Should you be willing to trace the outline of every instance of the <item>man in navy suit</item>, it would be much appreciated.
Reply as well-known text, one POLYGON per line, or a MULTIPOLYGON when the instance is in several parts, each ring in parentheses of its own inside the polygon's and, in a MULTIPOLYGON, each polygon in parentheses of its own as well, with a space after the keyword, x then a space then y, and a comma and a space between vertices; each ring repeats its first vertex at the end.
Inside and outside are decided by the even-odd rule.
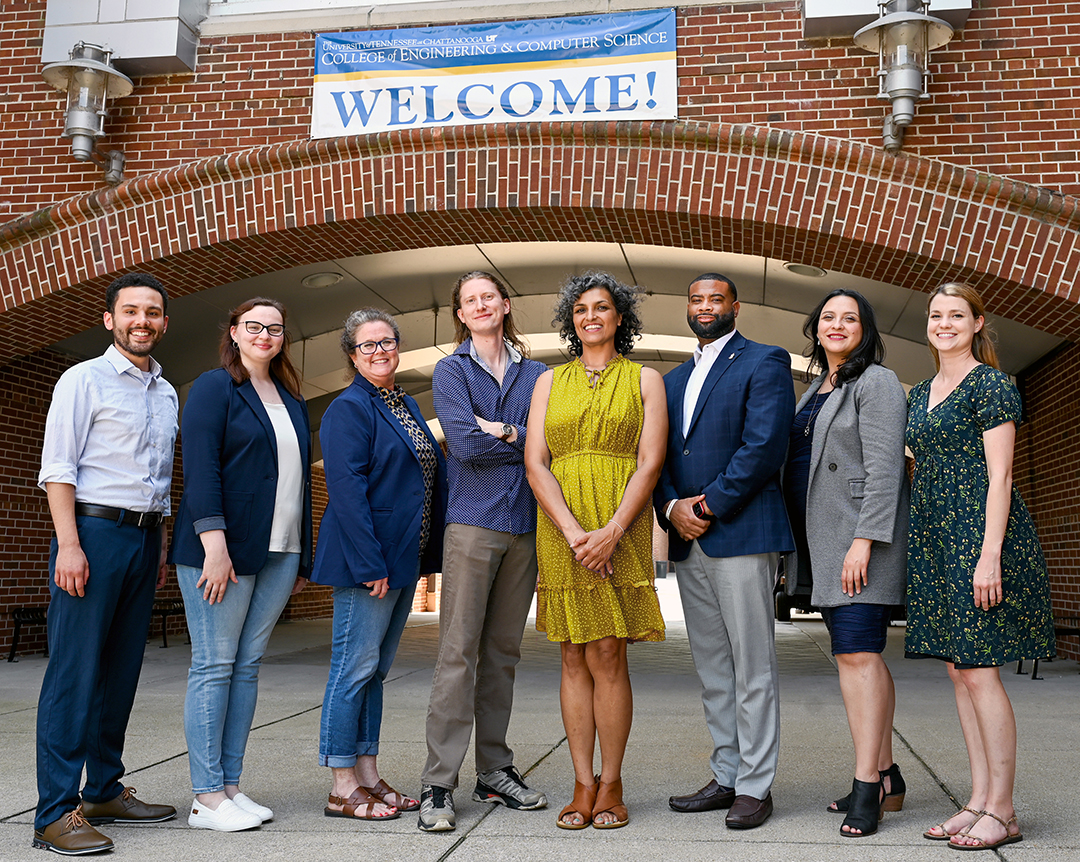
POLYGON ((795 405, 789 355, 782 349, 749 341, 734 329, 740 308, 735 284, 724 275, 706 272, 689 285, 687 320, 699 342, 692 359, 665 375, 671 431, 665 465, 654 495, 659 524, 668 531, 693 657, 703 688, 703 706, 715 747, 711 760, 714 779, 697 793, 669 798, 672 810, 694 812, 728 808, 727 827, 743 829, 760 826, 772 813, 771 787, 775 776, 779 739, 778 678, 774 638, 773 590, 780 554, 794 549, 779 481, 795 405))

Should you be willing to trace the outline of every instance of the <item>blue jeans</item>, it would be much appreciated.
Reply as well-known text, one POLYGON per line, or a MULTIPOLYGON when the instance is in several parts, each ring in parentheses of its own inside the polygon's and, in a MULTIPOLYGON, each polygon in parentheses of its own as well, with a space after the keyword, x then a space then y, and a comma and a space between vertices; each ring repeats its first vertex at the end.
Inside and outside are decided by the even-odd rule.
POLYGON ((196 586, 203 570, 178 564, 177 569, 192 646, 192 660, 185 699, 184 720, 193 792, 197 794, 215 792, 239 783, 245 750, 256 707, 259 667, 273 628, 289 598, 299 569, 299 554, 270 552, 263 568, 253 576, 238 576, 238 583, 229 582, 222 602, 210 606, 203 596, 203 589, 196 586))
POLYGON ((319 759, 320 765, 335 768, 352 768, 359 756, 377 755, 379 747, 383 700, 383 683, 391 666, 412 605, 414 588, 391 590, 381 599, 371 596, 368 587, 354 588, 335 588, 331 666, 323 704, 319 759))
POLYGON ((81 797, 92 802, 107 802, 122 793, 125 770, 122 759, 126 729, 136 693, 150 620, 161 549, 161 535, 158 529, 143 529, 97 517, 77 516, 76 521, 80 544, 89 564, 90 575, 83 597, 73 597, 58 587, 53 578, 58 547, 56 538, 52 539, 49 568, 51 601, 46 619, 50 657, 42 683, 37 716, 37 763, 38 803, 34 829, 40 830, 81 804, 79 791, 84 765, 87 779, 81 797))

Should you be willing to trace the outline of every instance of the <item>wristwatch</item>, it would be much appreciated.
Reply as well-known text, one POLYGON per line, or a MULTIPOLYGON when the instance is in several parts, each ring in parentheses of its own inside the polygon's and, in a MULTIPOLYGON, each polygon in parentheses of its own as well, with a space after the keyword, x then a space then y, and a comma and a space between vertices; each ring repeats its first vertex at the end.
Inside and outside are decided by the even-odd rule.
POLYGON ((515 429, 513 425, 507 423, 503 423, 501 430, 502 430, 501 439, 506 440, 513 434, 515 429))

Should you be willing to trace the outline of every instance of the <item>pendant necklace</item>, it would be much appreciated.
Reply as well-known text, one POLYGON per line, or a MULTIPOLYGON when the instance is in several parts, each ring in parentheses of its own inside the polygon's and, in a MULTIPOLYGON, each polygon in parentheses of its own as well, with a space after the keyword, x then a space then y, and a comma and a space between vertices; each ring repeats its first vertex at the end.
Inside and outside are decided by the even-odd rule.
POLYGON ((811 412, 803 432, 804 437, 809 437, 811 433, 816 415, 820 412, 821 406, 831 393, 831 391, 823 397, 819 394, 815 394, 815 403, 812 405, 811 412))
POLYGON ((578 360, 585 372, 588 385, 590 389, 595 389, 596 385, 601 382, 603 374, 611 363, 618 358, 618 354, 607 361, 604 366, 598 369, 590 369, 579 356, 578 360))

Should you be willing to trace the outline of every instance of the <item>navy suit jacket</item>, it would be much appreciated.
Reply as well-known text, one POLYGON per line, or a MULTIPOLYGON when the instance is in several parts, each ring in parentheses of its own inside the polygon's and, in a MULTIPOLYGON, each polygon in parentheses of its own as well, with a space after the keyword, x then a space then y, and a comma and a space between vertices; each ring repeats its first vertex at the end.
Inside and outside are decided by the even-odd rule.
POLYGON ((785 461, 795 401, 788 353, 779 348, 750 341, 736 331, 711 368, 698 397, 688 434, 684 437, 682 427, 684 392, 694 364, 691 359, 665 375, 670 430, 666 460, 653 497, 660 526, 669 532, 669 558, 677 562, 686 559, 691 547, 664 518, 664 509, 670 500, 705 494, 708 507, 718 518, 697 541, 704 552, 714 558, 789 551, 794 547, 780 484, 780 471, 785 461))
MULTIPOLYGON (((238 385, 223 367, 204 373, 195 381, 184 407, 182 422, 182 451, 184 490, 175 525, 170 561, 201 569, 205 553, 198 533, 223 528, 230 557, 236 575, 254 575, 264 567, 268 553, 278 477, 276 436, 269 416, 250 380, 238 385)), ((311 434, 306 402, 296 399, 275 379, 297 436, 304 473, 300 575, 309 576, 312 550, 311 489, 311 434)))
POLYGON ((404 396, 407 407, 433 444, 438 462, 432 498, 430 536, 422 559, 418 551, 425 489, 420 461, 410 438, 373 385, 360 374, 328 407, 321 421, 320 435, 329 501, 321 521, 312 582, 340 587, 354 587, 387 577, 390 590, 414 585, 419 575, 440 571, 447 496, 446 465, 440 446, 431 435, 414 399, 404 396))

